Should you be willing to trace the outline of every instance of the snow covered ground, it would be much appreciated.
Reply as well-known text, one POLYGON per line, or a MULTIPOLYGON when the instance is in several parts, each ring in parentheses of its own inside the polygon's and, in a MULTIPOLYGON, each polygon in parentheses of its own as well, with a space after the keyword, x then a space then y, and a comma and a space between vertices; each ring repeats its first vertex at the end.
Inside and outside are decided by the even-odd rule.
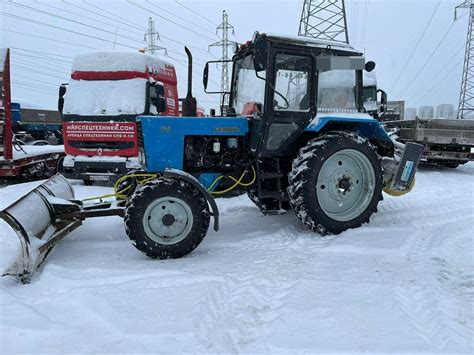
MULTIPOLYGON (((256 353, 377 352, 447 352, 472 353, 474 328, 473 310, 474 282, 473 240, 474 236, 474 163, 455 169, 420 169, 414 192, 400 198, 385 197, 370 224, 337 236, 321 237, 305 230, 293 215, 262 217, 246 196, 217 201, 221 212, 221 232, 210 231, 204 241, 191 255, 179 260, 160 261, 147 259, 132 246, 126 237, 121 219, 114 217, 90 220, 59 244, 49 259, 40 277, 31 285, 21 285, 8 278, 0 279, 0 352, 4 354, 19 352, 33 353, 204 352, 256 353)), ((0 189, 1 208, 38 183, 29 183, 0 189)), ((81 198, 109 192, 110 188, 76 185, 77 196, 81 198)), ((15 238, 5 225, 0 225, 0 238, 15 238)), ((4 260, 8 257, 4 242, 0 242, 0 257, 4 260)))

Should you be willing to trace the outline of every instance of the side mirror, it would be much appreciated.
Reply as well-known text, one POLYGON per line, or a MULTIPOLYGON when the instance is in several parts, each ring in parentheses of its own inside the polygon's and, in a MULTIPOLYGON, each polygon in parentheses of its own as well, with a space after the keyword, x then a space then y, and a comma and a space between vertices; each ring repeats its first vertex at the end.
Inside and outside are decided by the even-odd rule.
POLYGON ((388 99, 387 98, 387 93, 383 90, 379 89, 378 91, 377 89, 377 97, 378 101, 380 101, 380 112, 382 113, 386 111, 386 107, 388 99), (380 100, 378 98, 380 93, 380 100))
POLYGON ((157 109, 158 113, 161 113, 166 111, 166 101, 164 93, 164 86, 160 84, 156 83, 154 83, 150 85, 150 101, 157 109))
POLYGON ((369 62, 366 62, 365 66, 365 70, 368 72, 372 72, 375 68, 376 67, 376 63, 372 61, 367 61, 369 62))
POLYGON ((266 69, 267 63, 268 53, 267 38, 265 34, 260 34, 256 33, 254 37, 254 64, 256 72, 262 71, 266 69))
POLYGON ((203 82, 204 90, 207 90, 208 83, 209 69, 209 64, 208 61, 205 65, 203 73, 203 82))
POLYGON ((58 108, 58 110, 61 114, 63 112, 64 104, 64 96, 67 90, 67 88, 65 84, 62 84, 59 88, 58 108))
POLYGON ((157 112, 161 113, 166 111, 166 101, 164 93, 164 86, 159 84, 158 84, 153 88, 155 88, 156 96, 153 103, 157 108, 157 112))

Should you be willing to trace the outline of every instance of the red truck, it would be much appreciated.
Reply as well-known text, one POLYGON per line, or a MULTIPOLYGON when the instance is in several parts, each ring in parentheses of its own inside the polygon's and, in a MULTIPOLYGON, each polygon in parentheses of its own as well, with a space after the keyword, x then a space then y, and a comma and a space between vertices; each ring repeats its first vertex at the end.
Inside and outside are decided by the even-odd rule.
POLYGON ((179 104, 176 73, 173 65, 160 57, 151 56, 137 52, 117 52, 95 52, 78 55, 74 58, 70 82, 60 86, 58 107, 62 114, 65 151, 67 155, 62 164, 63 173, 67 178, 82 179, 88 185, 95 181, 112 181, 117 177, 138 166, 138 150, 136 117, 140 115, 154 115, 179 116, 179 104))

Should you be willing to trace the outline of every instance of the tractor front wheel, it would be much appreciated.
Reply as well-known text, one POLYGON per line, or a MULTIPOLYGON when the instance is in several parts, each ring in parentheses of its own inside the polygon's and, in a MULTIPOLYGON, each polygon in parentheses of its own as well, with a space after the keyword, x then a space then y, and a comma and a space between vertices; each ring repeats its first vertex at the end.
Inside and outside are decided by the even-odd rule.
POLYGON ((192 251, 201 243, 207 232, 210 220, 210 215, 207 201, 194 187, 187 183, 173 179, 158 178, 137 188, 128 201, 125 216, 125 222, 126 232, 135 247, 149 257, 162 259, 183 257, 192 251))
POLYGON ((378 202, 382 199, 382 171, 380 162, 374 147, 365 139, 352 133, 336 132, 327 134, 312 140, 300 150, 298 157, 294 160, 291 173, 289 175, 289 186, 288 191, 291 204, 298 218, 309 228, 323 234, 329 233, 338 234, 350 228, 355 228, 368 221, 370 217, 376 210, 378 202))

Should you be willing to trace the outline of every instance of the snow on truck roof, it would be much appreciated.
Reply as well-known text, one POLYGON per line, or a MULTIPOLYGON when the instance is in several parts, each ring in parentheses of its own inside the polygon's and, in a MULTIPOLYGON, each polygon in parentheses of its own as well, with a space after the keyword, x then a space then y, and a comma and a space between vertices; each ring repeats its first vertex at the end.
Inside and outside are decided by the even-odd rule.
POLYGON ((94 52, 86 53, 75 56, 72 67, 72 71, 136 71, 140 72, 151 71, 158 71, 162 70, 167 66, 172 66, 174 65, 161 57, 157 57, 137 52, 111 51, 101 51, 99 52, 94 52))

